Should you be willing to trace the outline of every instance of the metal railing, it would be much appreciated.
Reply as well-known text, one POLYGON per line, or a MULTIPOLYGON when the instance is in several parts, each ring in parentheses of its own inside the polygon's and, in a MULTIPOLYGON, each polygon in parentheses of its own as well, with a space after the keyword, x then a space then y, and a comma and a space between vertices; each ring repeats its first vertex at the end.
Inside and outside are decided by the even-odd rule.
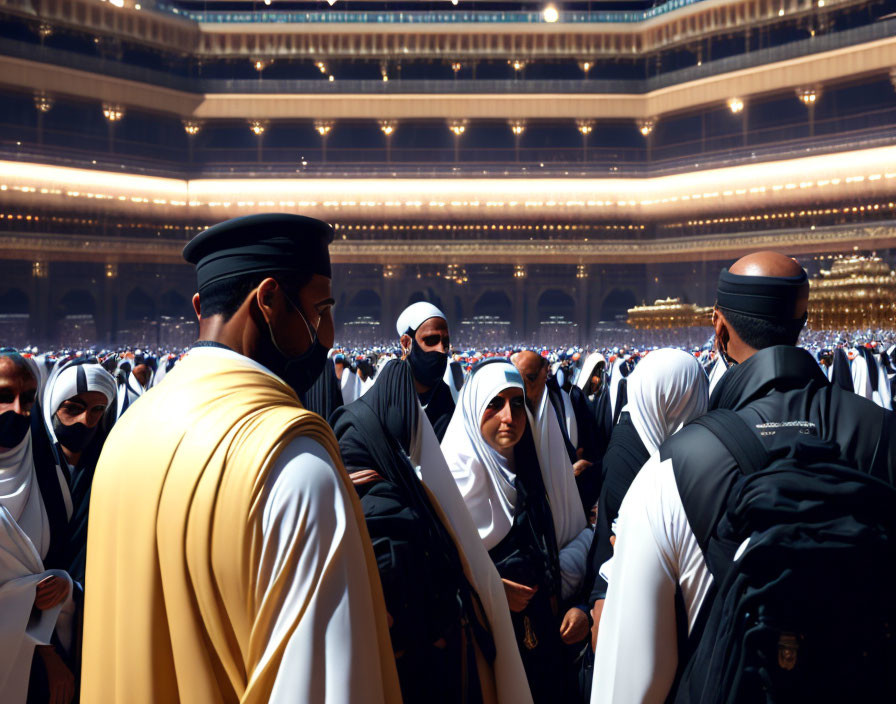
MULTIPOLYGON (((508 11, 402 11, 359 12, 295 11, 202 11, 181 8, 165 3, 158 3, 154 9, 203 23, 259 23, 396 24, 502 24, 510 23, 539 24, 548 24, 543 12, 508 11)), ((556 20, 558 24, 627 23, 642 22, 700 2, 703 0, 671 0, 646 10, 626 11, 560 11, 556 20)))
POLYGON ((701 65, 671 71, 643 79, 553 79, 549 80, 495 79, 408 80, 397 78, 389 81, 345 79, 328 80, 323 76, 319 79, 273 79, 261 77, 254 79, 215 79, 180 75, 86 54, 5 38, 0 39, 0 54, 160 86, 191 93, 210 94, 220 93, 337 94, 387 95, 394 94, 447 94, 451 95, 480 94, 642 94, 707 77, 774 63, 896 36, 896 18, 868 25, 791 42, 787 44, 705 62, 701 65))
POLYGON ((332 145, 324 152, 319 138, 309 143, 285 145, 262 141, 260 145, 228 148, 195 147, 191 160, 186 140, 161 143, 128 140, 98 133, 50 129, 0 123, 0 158, 184 178, 244 176, 323 177, 349 176, 366 177, 414 176, 443 178, 480 176, 645 177, 884 146, 896 144, 896 107, 814 121, 814 136, 805 122, 732 133, 652 147, 615 147, 597 146, 558 148, 525 146, 480 148, 462 140, 457 151, 450 147, 409 147, 377 145, 360 148, 343 148, 332 145))

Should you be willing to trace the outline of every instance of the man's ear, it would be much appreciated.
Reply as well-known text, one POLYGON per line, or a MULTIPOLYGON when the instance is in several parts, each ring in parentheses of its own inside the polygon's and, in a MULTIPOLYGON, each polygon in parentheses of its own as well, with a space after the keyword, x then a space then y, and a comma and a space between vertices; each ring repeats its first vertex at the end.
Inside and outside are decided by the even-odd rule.
POLYGON ((193 307, 197 320, 201 322, 201 313, 200 296, 198 292, 193 295, 192 302, 193 307))
POLYGON ((261 282, 255 292, 255 301, 258 308, 266 322, 270 323, 275 314, 275 308, 278 302, 278 298, 275 294, 279 287, 275 279, 268 277, 261 282))
POLYGON ((724 315, 718 308, 714 308, 712 314, 712 326, 714 329, 716 336, 723 347, 727 347, 730 338, 730 334, 727 327, 727 322, 724 317, 724 315))
POLYGON ((403 334, 400 339, 400 343, 404 354, 409 354, 411 348, 412 342, 411 336, 407 334, 403 334))

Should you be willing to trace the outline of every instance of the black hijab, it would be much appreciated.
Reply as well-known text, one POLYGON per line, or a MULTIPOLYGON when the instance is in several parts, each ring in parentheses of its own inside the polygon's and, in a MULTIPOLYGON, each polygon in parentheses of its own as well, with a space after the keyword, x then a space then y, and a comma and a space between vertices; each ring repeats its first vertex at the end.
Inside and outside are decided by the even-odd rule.
POLYGON ((343 406, 343 399, 339 382, 336 376, 334 362, 328 358, 324 370, 304 396, 302 400, 305 408, 319 415, 325 419, 329 419, 337 408, 343 406))
POLYGON ((849 362, 846 353, 842 347, 836 347, 833 352, 833 365, 831 379, 832 383, 848 391, 853 392, 854 388, 849 362))
MULTIPOLYGON (((428 571, 432 574, 433 590, 437 584, 441 591, 452 591, 459 595, 466 620, 474 629, 476 640, 487 659, 494 661, 495 647, 491 635, 482 625, 473 602, 478 602, 478 596, 466 578, 456 545, 435 509, 412 465, 409 456, 419 420, 419 406, 410 365, 405 361, 392 361, 378 373, 375 384, 363 397, 336 410, 330 420, 339 444, 344 464, 349 472, 360 469, 372 469, 397 489, 403 500, 421 518, 419 529, 431 555, 428 571)), ((478 614, 484 613, 480 604, 478 614)))

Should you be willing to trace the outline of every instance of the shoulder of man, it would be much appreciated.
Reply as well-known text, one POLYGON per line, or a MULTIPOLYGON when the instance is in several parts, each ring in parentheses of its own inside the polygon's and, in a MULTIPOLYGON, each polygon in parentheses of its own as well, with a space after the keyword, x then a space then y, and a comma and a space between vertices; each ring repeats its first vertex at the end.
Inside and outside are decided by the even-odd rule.
POLYGON ((883 408, 872 401, 835 385, 827 388, 820 413, 828 425, 824 432, 828 439, 837 442, 845 459, 851 464, 855 464, 860 471, 864 471, 896 486, 896 413, 883 408))
POLYGON ((739 470, 733 457, 720 440, 709 430, 701 425, 689 424, 665 441, 659 450, 660 460, 671 460, 673 472, 686 515, 699 544, 704 549, 724 513, 730 491, 739 476, 739 470))

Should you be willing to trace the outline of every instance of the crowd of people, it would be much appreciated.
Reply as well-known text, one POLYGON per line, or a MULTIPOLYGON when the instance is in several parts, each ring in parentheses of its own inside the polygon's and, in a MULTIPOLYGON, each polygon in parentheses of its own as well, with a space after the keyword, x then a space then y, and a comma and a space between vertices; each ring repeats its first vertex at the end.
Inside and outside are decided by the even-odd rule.
POLYGON ((591 347, 457 349, 446 314, 430 303, 414 303, 398 317, 394 342, 358 349, 334 347, 328 225, 301 216, 261 215, 224 222, 193 238, 183 255, 197 270, 199 340, 187 350, 0 350, 0 697, 5 702, 431 702, 894 701, 896 652, 889 635, 894 614, 896 502, 896 343, 892 331, 806 332, 808 280, 797 261, 771 251, 747 255, 720 273, 712 336, 701 346, 665 347, 598 341, 591 347))

